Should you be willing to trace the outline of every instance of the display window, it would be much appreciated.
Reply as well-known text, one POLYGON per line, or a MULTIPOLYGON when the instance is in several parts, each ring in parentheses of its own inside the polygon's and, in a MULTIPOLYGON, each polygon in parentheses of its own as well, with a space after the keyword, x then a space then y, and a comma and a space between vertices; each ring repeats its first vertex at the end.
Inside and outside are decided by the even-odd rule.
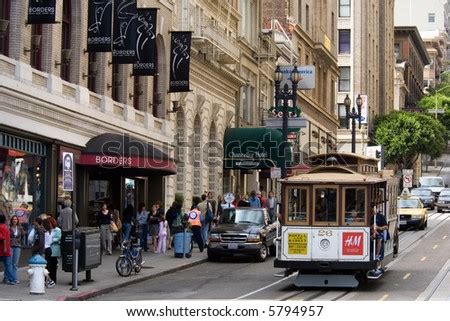
POLYGON ((32 216, 36 216, 41 214, 43 207, 43 186, 42 181, 45 158, 12 149, 0 148, 0 214, 5 215, 8 219, 13 215, 17 215, 21 224, 28 224, 32 216))

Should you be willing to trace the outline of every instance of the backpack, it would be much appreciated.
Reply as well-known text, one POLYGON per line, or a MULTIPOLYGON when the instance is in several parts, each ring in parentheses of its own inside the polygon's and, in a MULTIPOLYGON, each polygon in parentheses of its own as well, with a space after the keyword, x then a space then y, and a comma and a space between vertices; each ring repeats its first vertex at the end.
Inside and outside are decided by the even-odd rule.
POLYGON ((210 203, 208 201, 207 206, 205 217, 205 219, 204 219, 207 224, 212 222, 213 220, 213 214, 212 212, 210 203))

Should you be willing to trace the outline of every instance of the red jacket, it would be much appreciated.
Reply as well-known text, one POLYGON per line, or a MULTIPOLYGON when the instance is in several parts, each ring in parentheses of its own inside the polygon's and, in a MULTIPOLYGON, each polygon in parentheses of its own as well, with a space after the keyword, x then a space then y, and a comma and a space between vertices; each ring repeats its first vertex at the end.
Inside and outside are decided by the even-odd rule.
POLYGON ((9 230, 6 225, 7 224, 0 224, 0 256, 4 256, 8 257, 11 256, 10 247, 10 234, 9 230))

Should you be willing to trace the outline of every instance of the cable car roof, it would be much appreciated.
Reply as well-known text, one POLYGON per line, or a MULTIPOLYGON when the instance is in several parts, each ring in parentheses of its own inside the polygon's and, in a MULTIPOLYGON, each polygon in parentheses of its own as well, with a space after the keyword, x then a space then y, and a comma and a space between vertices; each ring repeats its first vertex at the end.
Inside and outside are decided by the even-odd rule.
POLYGON ((286 183, 291 183, 304 182, 315 183, 313 182, 322 183, 338 183, 361 184, 372 184, 387 181, 378 175, 365 175, 355 172, 348 168, 340 166, 320 166, 314 168, 307 173, 293 176, 289 177, 283 181, 286 183))

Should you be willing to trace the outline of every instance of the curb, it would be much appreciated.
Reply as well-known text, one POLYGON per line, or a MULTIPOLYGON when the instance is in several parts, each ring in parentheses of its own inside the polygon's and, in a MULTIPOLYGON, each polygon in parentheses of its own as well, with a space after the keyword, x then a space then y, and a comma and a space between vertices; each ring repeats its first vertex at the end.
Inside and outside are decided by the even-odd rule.
POLYGON ((100 289, 94 289, 87 291, 78 293, 74 295, 64 296, 57 298, 57 301, 84 301, 89 299, 95 297, 111 292, 120 288, 138 283, 166 275, 170 274, 202 264, 207 262, 209 260, 206 258, 201 260, 181 266, 171 269, 166 270, 158 273, 134 279, 107 287, 100 289))

